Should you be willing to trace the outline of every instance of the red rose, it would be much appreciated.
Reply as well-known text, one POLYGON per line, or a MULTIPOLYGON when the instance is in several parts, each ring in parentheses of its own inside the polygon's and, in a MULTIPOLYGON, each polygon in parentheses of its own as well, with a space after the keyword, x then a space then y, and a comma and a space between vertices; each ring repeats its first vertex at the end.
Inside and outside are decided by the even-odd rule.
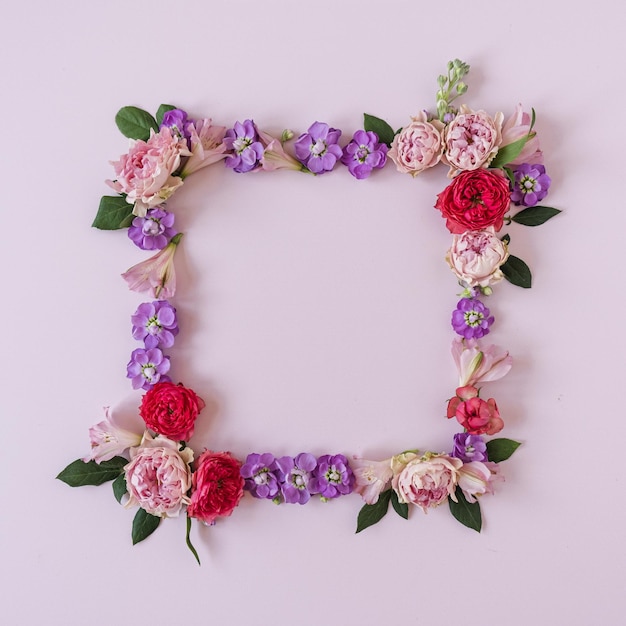
POLYGON ((478 389, 472 386, 467 386, 456 389, 456 395, 448 403, 447 418, 455 417, 468 433, 476 435, 486 434, 491 436, 501 431, 504 425, 499 413, 495 399, 491 398, 485 401, 478 397, 478 389))
POLYGON ((438 195, 435 207, 441 211, 446 220, 446 226, 452 234, 460 234, 466 231, 480 230, 492 226, 498 231, 503 226, 503 218, 510 206, 510 200, 509 181, 504 175, 492 170, 479 169, 471 171, 464 171, 457 175, 446 189, 438 195))
POLYGON ((244 480, 240 474, 241 463, 227 452, 217 452, 205 451, 197 460, 196 469, 192 476, 192 485, 191 502, 188 506, 187 513, 190 517, 195 517, 211 525, 218 516, 229 516, 237 505, 243 494, 244 480))
POLYGON ((188 441, 193 434, 195 421, 199 413, 204 408, 205 403, 193 390, 186 388, 181 384, 176 384, 169 382, 159 382, 152 387, 143 397, 139 411, 148 428, 173 440, 180 441, 188 441))

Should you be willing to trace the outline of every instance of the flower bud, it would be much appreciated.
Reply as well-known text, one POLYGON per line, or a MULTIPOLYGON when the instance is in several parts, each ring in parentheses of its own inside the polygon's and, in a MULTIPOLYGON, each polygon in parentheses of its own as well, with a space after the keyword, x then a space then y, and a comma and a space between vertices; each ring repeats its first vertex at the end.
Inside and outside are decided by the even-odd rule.
POLYGON ((281 135, 281 143, 283 143, 293 138, 294 134, 292 130, 288 129, 284 129, 281 135))

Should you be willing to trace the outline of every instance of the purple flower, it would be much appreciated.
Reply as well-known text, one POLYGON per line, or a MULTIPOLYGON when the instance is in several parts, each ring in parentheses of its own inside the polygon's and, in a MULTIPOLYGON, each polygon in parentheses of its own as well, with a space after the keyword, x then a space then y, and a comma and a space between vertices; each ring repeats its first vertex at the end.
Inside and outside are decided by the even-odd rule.
POLYGON ((235 123, 234 128, 227 130, 223 141, 227 149, 233 152, 225 160, 225 166, 232 168, 235 172, 242 173, 250 171, 258 167, 261 159, 264 153, 264 149, 259 139, 258 133, 253 120, 246 120, 242 123, 238 122, 235 123))
POLYGON ((284 481, 281 485, 281 490, 286 503, 297 503, 302 505, 309 501, 310 497, 309 485, 312 473, 318 465, 316 459, 312 454, 306 453, 301 453, 294 458, 287 456, 277 459, 277 463, 284 477, 284 481))
POLYGON ((382 168, 386 162, 388 147, 386 144, 380 143, 377 134, 371 131, 357 130, 354 135, 351 141, 344 149, 341 162, 348 167, 351 174, 358 179, 363 179, 368 177, 374 168, 382 168))
POLYGON ((511 200, 517 205, 523 205, 529 207, 534 206, 546 196, 552 179, 545 173, 545 167, 540 164, 530 164, 524 163, 514 168, 514 176, 515 182, 511 196, 511 200))
POLYGON ((342 150, 337 143, 341 135, 341 131, 330 127, 326 123, 316 122, 311 125, 306 133, 302 133, 294 145, 296 156, 309 170, 315 174, 321 174, 334 168, 337 162, 342 156, 342 150))
POLYGON ((173 109, 165 113, 159 128, 168 127, 170 128, 180 136, 190 140, 190 133, 186 130, 188 125, 193 120, 189 120, 186 112, 181 109, 173 109))
POLYGON ((166 374, 170 368, 170 362, 169 357, 163 355, 160 349, 156 348, 150 349, 136 349, 131 354, 131 358, 127 366, 127 377, 131 379, 133 389, 149 389, 155 384, 159 382, 171 382, 171 379, 166 374))
POLYGON ((144 250, 162 250, 177 233, 173 228, 174 220, 174 214, 167 211, 160 207, 155 207, 147 211, 145 217, 134 217, 132 224, 128 230, 128 237, 132 240, 135 245, 144 250))
POLYGON ((311 494, 319 493, 322 499, 329 499, 334 498, 351 493, 355 483, 355 478, 345 455, 324 455, 318 458, 317 463, 317 469, 313 472, 313 476, 309 483, 309 490, 311 494))
POLYGON ((178 334, 179 330, 177 323, 176 310, 166 299, 150 302, 142 303, 131 317, 132 325, 132 336, 139 341, 144 341, 145 349, 151 349, 159 346, 169 348, 174 344, 174 337, 178 334))
POLYGON ((457 304, 456 308, 452 314, 452 325, 455 332, 466 339, 479 338, 489 333, 489 327, 494 323, 494 317, 490 315, 489 309, 477 298, 462 298, 457 304))
POLYGON ((246 461, 242 466, 240 472, 245 481, 244 489, 251 492, 254 497, 264 499, 273 499, 278 496, 280 488, 280 484, 284 477, 278 464, 274 456, 269 453, 259 454, 253 453, 248 455, 246 461))
POLYGON ((451 456, 458 458, 465 463, 476 461, 482 462, 488 460, 486 449, 486 445, 483 439, 480 435, 475 435, 467 433, 458 433, 454 435, 454 447, 451 456))

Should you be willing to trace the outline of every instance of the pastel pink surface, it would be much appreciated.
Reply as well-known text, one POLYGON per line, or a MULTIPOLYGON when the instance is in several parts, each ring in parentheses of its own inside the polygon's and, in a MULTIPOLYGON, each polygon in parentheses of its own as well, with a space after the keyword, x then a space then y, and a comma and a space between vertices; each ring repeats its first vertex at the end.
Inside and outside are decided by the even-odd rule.
MULTIPOLYGON (((411 623, 483 625, 495 614, 505 623, 620 623, 625 567, 622 441, 626 432, 618 395, 625 368, 621 317, 621 235, 625 225, 618 171, 624 132, 611 112, 626 90, 613 76, 622 41, 619 20, 604 19, 622 5, 602 0, 593 13, 567 5, 567 35, 558 46, 550 44, 563 30, 563 3, 526 2, 524 16, 540 16, 532 26, 504 6, 450 2, 443 7, 401 2, 317 2, 314 8, 291 2, 108 3, 102 7, 65 1, 11 5, 2 42, 4 95, 0 109, 5 125, 3 224, 3 418, 5 449, 0 458, 3 510, 0 533, 6 624, 123 624, 146 618, 146 600, 164 589, 182 600, 158 605, 159 618, 312 625, 328 619, 348 624, 411 623), (530 292, 500 283, 490 305, 497 319, 492 340, 510 351, 516 362, 506 378, 484 386, 497 400, 507 435, 525 444, 502 469, 506 481, 482 498, 485 526, 481 536, 460 526, 444 509, 413 513, 408 523, 394 515, 355 537, 359 499, 278 507, 248 498, 219 525, 192 531, 203 565, 199 570, 184 545, 184 519, 166 521, 153 537, 133 548, 129 539, 132 514, 118 506, 108 486, 73 490, 53 478, 65 464, 89 452, 89 427, 101 420, 102 409, 132 393, 123 372, 131 350, 130 315, 144 298, 129 291, 119 274, 146 257, 121 233, 102 233, 89 227, 115 161, 128 145, 112 123, 116 111, 127 103, 153 110, 167 101, 226 126, 249 116, 273 135, 287 127, 299 133, 317 119, 350 132, 360 127, 363 112, 381 116, 398 128, 424 107, 433 107, 437 76, 454 56, 472 65, 465 99, 473 108, 512 115, 518 102, 538 110, 537 128, 553 188, 547 200, 566 213, 538 229, 511 228, 512 252, 529 262, 536 278, 530 292), (172 31, 146 51, 138 34, 163 33, 164 20, 172 31), (487 579, 488 591, 466 583, 468 573, 487 579)), ((217 165, 191 177, 172 202, 185 237, 176 258, 181 333, 171 354, 180 378, 207 401, 192 444, 244 456, 248 452, 347 452, 378 459, 410 447, 446 449, 456 428, 444 412, 457 382, 447 322, 459 289, 443 258, 451 240, 433 200, 446 184, 445 168, 411 179, 389 165, 366 181, 355 181, 345 169, 316 178, 285 171, 243 177, 217 165)))

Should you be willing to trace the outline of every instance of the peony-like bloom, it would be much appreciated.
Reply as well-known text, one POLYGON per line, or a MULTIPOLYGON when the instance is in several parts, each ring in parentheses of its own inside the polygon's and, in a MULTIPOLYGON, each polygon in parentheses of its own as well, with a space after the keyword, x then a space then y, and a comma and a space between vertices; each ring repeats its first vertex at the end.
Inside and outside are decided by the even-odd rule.
POLYGON ((245 173, 259 167, 264 150, 259 138, 256 126, 252 120, 246 120, 242 123, 236 122, 233 128, 226 131, 224 138, 224 144, 229 153, 226 157, 225 165, 238 173, 245 173))
POLYGON ((174 344, 174 338, 179 331, 176 314, 176 309, 165 300, 159 300, 151 302, 141 303, 131 318, 133 326, 132 331, 133 338, 140 341, 144 341, 144 345, 148 350, 159 346, 169 348, 174 344))
POLYGON ((486 401, 478 397, 478 389, 470 385, 463 387, 459 387, 456 391, 456 396, 449 400, 447 411, 447 418, 455 417, 468 433, 476 435, 493 435, 501 431, 504 425, 499 413, 497 405, 493 397, 486 401))
POLYGON ((476 435, 465 433, 458 433, 454 435, 454 447, 451 456, 458 458, 465 463, 469 463, 475 461, 487 461, 486 443, 480 435, 476 435))
POLYGON ((145 349, 140 348, 132 351, 130 360, 127 365, 127 378, 131 379, 133 389, 149 389, 155 384, 159 382, 170 381, 170 377, 166 375, 170 368, 170 360, 168 356, 165 356, 159 348, 145 349))
POLYGON ((205 403, 194 391, 179 384, 175 384, 171 382, 159 382, 146 392, 143 396, 139 412, 147 427, 157 433, 177 441, 187 441, 193 436, 195 421, 201 410, 205 407, 205 403))
POLYGON ((465 105, 462 105, 458 114, 446 128, 444 137, 445 149, 443 160, 450 165, 450 177, 459 171, 469 171, 488 166, 497 153, 501 140, 501 133, 503 117, 503 113, 497 113, 493 119, 483 110, 475 112, 465 105))
POLYGON ((342 131, 329 127, 328 124, 316 121, 309 128, 306 133, 302 133, 294 145, 296 156, 309 170, 315 174, 322 174, 333 169, 339 159, 341 159, 343 152, 338 143, 342 131))
POLYGON ((503 219, 510 206, 509 180, 498 170, 480 170, 462 172, 452 180, 450 184, 437 197, 435 208, 441 211, 442 215, 446 220, 446 226, 451 233, 460 234, 468 230, 475 231, 493 227, 495 231, 499 231, 503 224, 503 219))
POLYGON ((188 516, 197 518, 207 524, 213 524, 218 516, 230 516, 243 495, 244 480, 240 474, 241 463, 227 452, 219 452, 205 451, 198 459, 195 470, 192 476, 192 486, 191 501, 187 510, 188 516))
POLYGON ((172 238, 177 234, 173 227, 174 221, 174 214, 167 211, 162 207, 156 207, 147 211, 145 217, 135 217, 131 225, 128 230, 128 236, 135 245, 144 250, 160 250, 164 248, 172 238))
POLYGON ((463 464, 461 460, 444 454, 436 454, 428 453, 423 456, 410 461, 393 480, 392 485, 398 496, 399 501, 403 503, 410 503, 420 507, 426 514, 430 508, 436 507, 450 497, 456 502, 454 491, 458 480, 458 472, 463 464))
POLYGON ((457 304, 457 308, 453 311, 451 322, 453 328, 456 333, 467 339, 481 338, 490 332, 490 327, 494 321, 494 317, 490 315, 490 310, 477 298, 462 298, 457 304))
POLYGON ((511 196, 511 200, 517 205, 523 205, 529 207, 534 206, 546 196, 551 183, 551 179, 545 172, 545 168, 542 164, 532 165, 524 163, 513 169, 515 182, 511 196))
POLYGON ((381 493, 386 490, 393 476, 393 471, 391 465, 391 459, 387 459, 382 461, 372 461, 356 457, 352 457, 351 466, 355 476, 355 486, 354 491, 360 495, 367 504, 375 504, 378 500, 381 493))
POLYGON ((485 230, 471 231, 453 235, 452 245, 445 258, 451 269, 462 283, 467 287, 486 287, 501 280, 504 276, 499 267, 507 261, 509 255, 507 245, 496 236, 491 226, 485 230))
POLYGON ((458 485, 462 490, 468 502, 472 503, 476 501, 476 497, 486 493, 493 494, 493 482, 504 479, 498 473, 498 467, 497 463, 474 461, 468 463, 464 463, 458 472, 458 485))
POLYGON ((383 168, 386 162, 388 148, 386 144, 380 142, 377 134, 373 131, 357 130, 349 144, 344 148, 341 162, 348 167, 350 174, 360 180, 369 177, 373 170, 383 168))
POLYGON ((287 169, 295 171, 307 171, 307 168, 286 152, 280 140, 273 137, 262 130, 258 130, 258 134, 264 149, 263 155, 260 161, 261 167, 264 171, 273 171, 281 169, 287 169))
POLYGON ((105 419, 89 429, 89 433, 91 446, 91 453, 87 456, 83 458, 84 463, 93 460, 98 464, 103 461, 107 461, 118 455, 123 453, 128 449, 139 445, 142 438, 142 433, 131 432, 118 426, 115 422, 113 415, 109 407, 104 407, 105 419))
POLYGON ((441 160, 443 152, 443 132, 444 126, 438 119, 428 122, 426 113, 422 111, 412 118, 412 122, 394 137, 388 156, 396 165, 397 170, 402 173, 408 173, 415 176, 426 169, 434 166, 441 160))
POLYGON ((300 453, 294 458, 285 456, 275 460, 283 476, 283 481, 281 484, 281 492, 286 503, 297 503, 301 505, 309 501, 310 497, 309 485, 313 473, 317 466, 317 460, 311 453, 300 453))
POLYGON ((352 492, 355 481, 354 475, 348 463, 347 458, 343 455, 339 454, 337 455, 323 455, 317 459, 317 467, 309 484, 309 489, 312 494, 318 493, 324 499, 330 499, 346 495, 352 492))
POLYGON ((164 437, 153 438, 146 431, 139 447, 130 449, 131 460, 124 468, 129 499, 124 506, 128 507, 138 505, 151 515, 162 517, 177 517, 183 504, 189 504, 189 499, 186 495, 192 484, 191 472, 189 465, 193 459, 193 451, 188 447, 179 452, 178 443, 164 437))
POLYGON ((274 456, 270 453, 259 454, 257 453, 252 453, 247 456, 245 463, 241 466, 241 476, 245 480, 244 489, 250 492, 254 497, 262 499, 273 499, 278 496, 280 488, 280 484, 284 479, 284 475, 274 456))
POLYGON ((521 139, 531 133, 532 136, 527 140, 520 154, 506 165, 518 165, 523 163, 536 164, 543 163, 543 154, 540 149, 539 140, 535 134, 530 131, 531 115, 523 111, 521 103, 518 104, 514 113, 508 118, 503 127, 500 148, 504 147, 521 139))
POLYGON ((506 375, 511 369, 513 360, 507 351, 498 346, 491 344, 485 347, 480 344, 477 340, 457 338, 452 342, 452 354, 459 373, 459 387, 476 386, 482 383, 498 380, 506 375))
POLYGON ((112 162, 116 176, 115 181, 106 181, 116 192, 127 194, 126 201, 134 205, 133 214, 144 217, 148 209, 161 204, 168 199, 183 182, 181 176, 172 176, 180 166, 182 156, 190 156, 185 139, 180 137, 168 127, 163 127, 157 134, 153 130, 148 141, 138 140, 131 140, 129 152, 121 156, 119 161, 112 162))
POLYGON ((189 137, 191 155, 184 165, 180 176, 184 178, 200 169, 224 159, 228 156, 226 144, 223 142, 226 131, 225 127, 212 125, 212 120, 204 118, 186 124, 185 135, 189 137))
POLYGON ((130 290, 138 292, 144 292, 151 291, 154 298, 168 299, 174 296, 176 288, 176 278, 174 262, 174 256, 176 248, 182 237, 182 233, 178 233, 167 246, 148 259, 137 264, 127 270, 122 276, 127 283, 130 290))

